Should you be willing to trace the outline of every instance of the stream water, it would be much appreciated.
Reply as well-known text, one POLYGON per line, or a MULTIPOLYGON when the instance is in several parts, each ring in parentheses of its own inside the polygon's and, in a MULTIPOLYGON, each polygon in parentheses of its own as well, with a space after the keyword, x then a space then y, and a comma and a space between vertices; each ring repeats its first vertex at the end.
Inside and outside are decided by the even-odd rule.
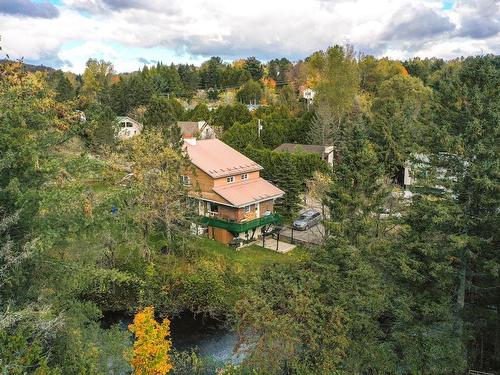
MULTIPOLYGON (((244 355, 232 352, 237 342, 237 337, 236 333, 217 320, 211 319, 204 319, 195 316, 189 312, 185 312, 179 316, 171 319, 171 334, 172 344, 175 349, 179 351, 189 350, 194 349, 199 355, 210 357, 218 362, 238 364, 243 360, 244 355)), ((102 318, 101 323, 105 329, 117 323, 122 330, 127 330, 128 325, 132 322, 132 317, 128 315, 120 313, 108 313, 102 318)))
POLYGON ((201 356, 209 356, 218 361, 236 364, 240 363, 243 359, 242 354, 236 354, 233 350, 237 342, 237 336, 235 332, 229 329, 219 322, 212 319, 202 319, 190 313, 183 313, 178 317, 171 320, 171 335, 173 347, 179 350, 184 350, 195 349, 201 356))

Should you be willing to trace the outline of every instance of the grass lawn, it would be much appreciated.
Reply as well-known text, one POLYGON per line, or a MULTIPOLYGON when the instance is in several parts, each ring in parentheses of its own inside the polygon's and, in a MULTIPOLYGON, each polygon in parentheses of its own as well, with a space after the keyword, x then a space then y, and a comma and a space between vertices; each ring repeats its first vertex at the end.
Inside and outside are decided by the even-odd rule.
POLYGON ((287 253, 283 254, 255 245, 244 247, 238 250, 222 244, 216 241, 203 237, 199 237, 194 240, 196 245, 204 248, 206 252, 215 258, 223 257, 226 260, 239 265, 248 270, 250 269, 257 270, 263 266, 275 263, 284 263, 299 262, 306 259, 309 255, 305 249, 298 247, 287 253))

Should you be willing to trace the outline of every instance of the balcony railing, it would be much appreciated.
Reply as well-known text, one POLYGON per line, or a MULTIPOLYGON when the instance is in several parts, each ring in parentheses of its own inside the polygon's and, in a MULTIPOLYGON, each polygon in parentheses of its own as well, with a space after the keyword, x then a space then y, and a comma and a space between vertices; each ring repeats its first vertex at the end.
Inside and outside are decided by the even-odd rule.
POLYGON ((281 222, 281 218, 279 214, 270 214, 259 218, 239 223, 229 221, 213 217, 209 217, 201 216, 200 219, 201 224, 219 228, 225 229, 233 233, 242 233, 255 228, 270 224, 276 224, 281 222))

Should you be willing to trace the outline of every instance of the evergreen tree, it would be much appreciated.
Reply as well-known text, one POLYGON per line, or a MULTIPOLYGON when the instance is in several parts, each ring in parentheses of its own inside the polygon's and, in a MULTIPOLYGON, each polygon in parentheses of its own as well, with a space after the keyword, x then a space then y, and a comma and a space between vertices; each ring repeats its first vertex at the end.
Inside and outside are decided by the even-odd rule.
POLYGON ((300 207, 301 178, 299 175, 296 167, 289 155, 284 154, 274 153, 272 156, 272 164, 275 165, 275 169, 272 178, 269 179, 280 188, 285 191, 285 195, 276 201, 276 207, 278 211, 286 217, 290 218, 295 214, 296 214, 300 207))
POLYGON ((157 96, 152 98, 151 102, 147 107, 144 116, 144 125, 152 129, 160 129, 165 135, 174 148, 179 148, 182 141, 182 136, 179 128, 176 124, 177 121, 182 119, 184 110, 178 101, 174 99, 168 99, 164 97, 157 96))
POLYGON ((117 142, 118 126, 115 113, 109 107, 96 103, 94 103, 88 107, 86 113, 86 121, 84 133, 84 138, 89 148, 97 152, 107 150, 109 151, 117 142))
POLYGON ((250 74, 253 80, 258 81, 263 77, 264 71, 261 62, 254 57, 250 57, 245 60, 244 65, 244 69, 248 71, 250 74))
POLYGON ((500 317, 498 286, 500 282, 498 270, 500 262, 498 249, 499 237, 498 203, 499 199, 499 156, 498 152, 500 87, 500 60, 498 56, 483 56, 474 58, 468 58, 458 65, 452 64, 443 70, 435 84, 435 88, 439 103, 439 110, 436 114, 436 121, 440 128, 445 128, 449 136, 443 143, 455 156, 455 162, 447 164, 448 174, 456 183, 452 188, 457 196, 456 204, 460 206, 462 213, 459 227, 454 234, 460 240, 461 250, 457 255, 460 271, 458 276, 456 293, 457 297, 456 306, 463 323, 460 328, 459 333, 468 346, 469 362, 482 369, 492 369, 500 367, 500 336, 498 332, 500 317), (494 312, 491 306, 496 306, 494 312))
POLYGON ((198 71, 195 66, 186 64, 180 64, 177 68, 178 73, 182 83, 183 89, 182 96, 190 98, 195 94, 201 83, 201 79, 198 71))
POLYGON ((224 66, 222 59, 219 57, 211 57, 207 62, 203 63, 200 69, 200 75, 202 86, 206 89, 210 88, 214 89, 222 87, 222 81, 221 77, 224 66))
POLYGON ((211 112, 205 104, 197 104, 193 109, 189 110, 186 114, 185 119, 189 121, 210 121, 211 116, 211 112))
POLYGON ((379 152, 388 174, 392 174, 408 160, 412 152, 425 150, 428 145, 424 134, 432 134, 429 115, 430 103, 432 95, 431 89, 427 87, 417 78, 400 75, 396 75, 381 84, 373 103, 372 109, 374 116, 372 127, 372 136, 379 152))
POLYGON ((213 125, 222 126, 224 130, 228 129, 236 123, 245 124, 252 120, 252 116, 250 112, 246 106, 240 103, 236 103, 238 104, 217 107, 219 108, 213 113, 212 121, 213 125))
POLYGON ((76 95, 75 89, 69 80, 62 71, 56 70, 48 76, 48 80, 50 85, 56 92, 56 99, 59 101, 64 101, 69 100, 75 98, 75 93, 76 95))
POLYGON ((357 117, 342 129, 342 148, 336 150, 339 156, 334 162, 332 184, 326 200, 332 222, 327 226, 332 230, 331 236, 346 236, 350 242, 355 243, 362 237, 376 234, 374 230, 378 219, 372 215, 378 211, 387 195, 389 187, 382 168, 378 161, 378 156, 374 146, 368 138, 365 120, 361 117, 357 117))

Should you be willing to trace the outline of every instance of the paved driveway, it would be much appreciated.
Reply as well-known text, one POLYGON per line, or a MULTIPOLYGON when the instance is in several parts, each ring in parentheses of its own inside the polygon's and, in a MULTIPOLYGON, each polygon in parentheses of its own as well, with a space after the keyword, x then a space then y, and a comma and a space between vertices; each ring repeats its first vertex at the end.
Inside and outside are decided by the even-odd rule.
MULTIPOLYGON (((324 232, 324 228, 321 223, 304 231, 293 230, 293 239, 295 239, 299 242, 303 242, 313 244, 321 244, 323 240, 324 232)), ((281 231, 280 235, 287 237, 287 239, 292 239, 292 228, 287 226, 281 231)))

